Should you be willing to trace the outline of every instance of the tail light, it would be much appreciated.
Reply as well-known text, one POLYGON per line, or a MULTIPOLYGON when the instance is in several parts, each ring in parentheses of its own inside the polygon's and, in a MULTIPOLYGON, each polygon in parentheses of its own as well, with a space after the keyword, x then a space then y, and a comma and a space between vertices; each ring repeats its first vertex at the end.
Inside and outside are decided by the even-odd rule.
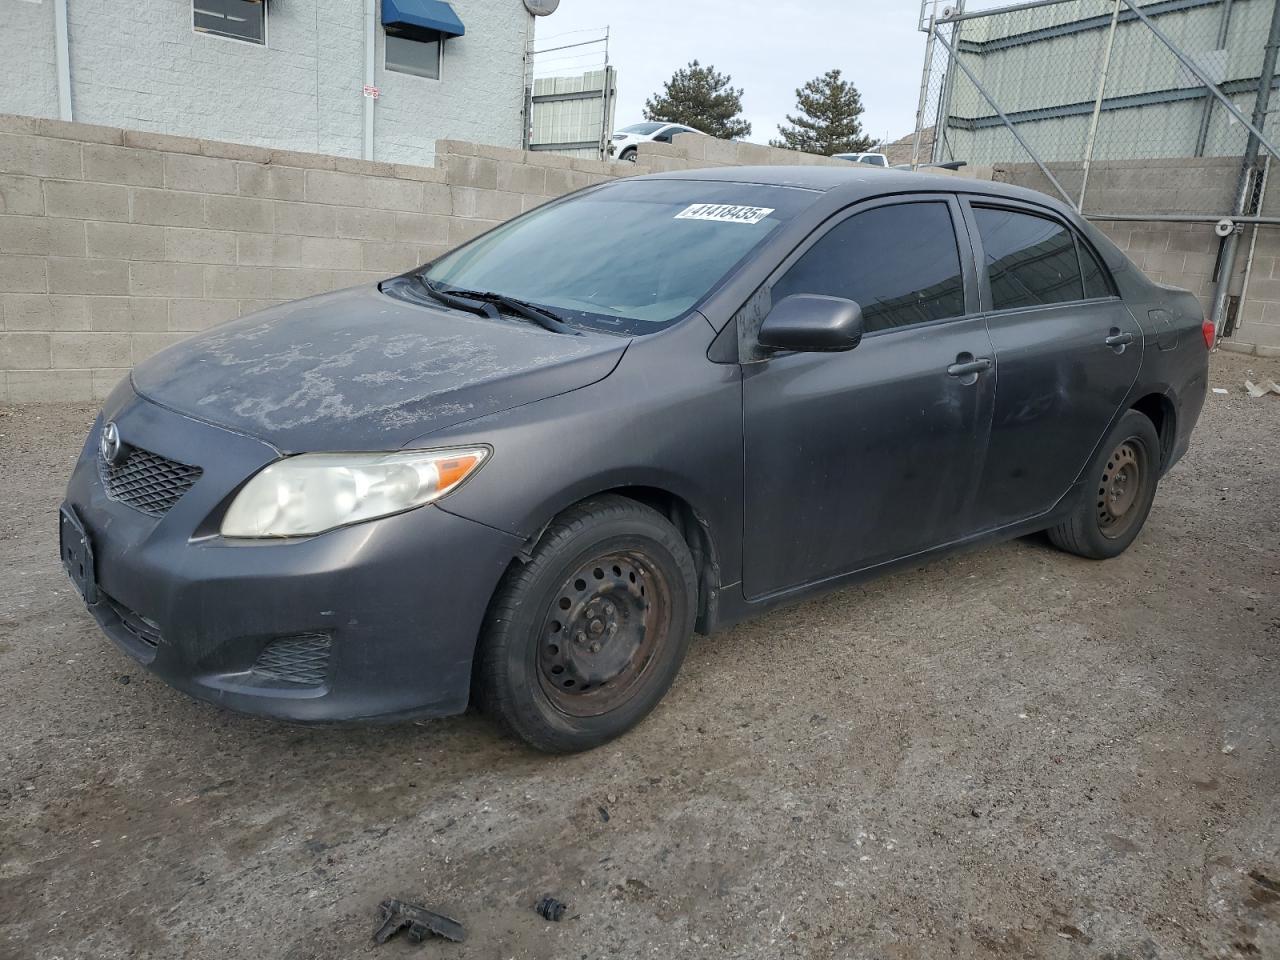
POLYGON ((1214 346, 1216 337, 1216 329, 1214 323, 1210 320, 1206 319, 1202 324, 1201 330, 1206 349, 1212 350, 1214 346))

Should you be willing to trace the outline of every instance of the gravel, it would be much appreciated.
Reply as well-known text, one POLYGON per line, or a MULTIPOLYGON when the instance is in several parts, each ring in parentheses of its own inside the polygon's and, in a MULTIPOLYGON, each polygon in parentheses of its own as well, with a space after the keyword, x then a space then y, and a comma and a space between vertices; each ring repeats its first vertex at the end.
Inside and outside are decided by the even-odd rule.
POLYGON ((55 404, 2 409, 0 414, 0 773, 0 958, 220 957, 347 958, 370 955, 378 903, 388 896, 423 903, 462 921, 468 942, 391 943, 376 952, 393 957, 1088 957, 1127 958, 1280 956, 1280 397, 1248 399, 1242 380, 1280 376, 1280 361, 1215 356, 1211 393, 1190 455, 1164 480, 1145 533, 1124 557, 1101 564, 1066 556, 1037 537, 975 551, 809 601, 697 643, 666 703, 634 733, 589 755, 549 759, 502 740, 482 717, 368 729, 308 729, 239 717, 190 700, 155 680, 101 636, 56 562, 56 506, 94 410, 55 404), (562 923, 547 923, 532 907, 545 894, 570 905, 562 923))

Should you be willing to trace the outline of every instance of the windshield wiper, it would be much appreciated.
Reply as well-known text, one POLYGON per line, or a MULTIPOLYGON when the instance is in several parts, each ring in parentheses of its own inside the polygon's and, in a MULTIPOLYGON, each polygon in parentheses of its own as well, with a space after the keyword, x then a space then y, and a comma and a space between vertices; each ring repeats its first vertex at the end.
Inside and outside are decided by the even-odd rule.
POLYGON ((522 300, 498 293, 473 293, 468 290, 469 294, 479 300, 500 305, 508 310, 534 322, 547 330, 558 333, 579 336, 580 332, 567 324, 555 313, 547 309, 522 300))
POLYGON ((494 319, 499 319, 499 312, 493 304, 469 297, 457 295, 440 289, 420 274, 415 274, 416 279, 432 298, 448 306, 463 310, 494 319))

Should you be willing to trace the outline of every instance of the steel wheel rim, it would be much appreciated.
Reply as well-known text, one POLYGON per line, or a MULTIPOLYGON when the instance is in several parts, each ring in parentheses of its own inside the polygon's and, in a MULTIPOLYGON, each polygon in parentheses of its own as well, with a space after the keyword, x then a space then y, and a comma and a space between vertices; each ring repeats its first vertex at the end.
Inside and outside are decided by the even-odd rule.
POLYGON ((623 550, 602 555, 584 563, 560 585, 543 620, 538 639, 538 674, 541 690, 559 711, 574 717, 598 716, 616 709, 631 699, 670 634, 671 600, 668 579, 639 552, 623 550))
POLYGON ((1146 484, 1148 461, 1145 445, 1136 438, 1129 438, 1118 445, 1109 456, 1098 486, 1096 501, 1098 523, 1101 533, 1109 539, 1119 539, 1129 532, 1139 515, 1143 490, 1146 484))

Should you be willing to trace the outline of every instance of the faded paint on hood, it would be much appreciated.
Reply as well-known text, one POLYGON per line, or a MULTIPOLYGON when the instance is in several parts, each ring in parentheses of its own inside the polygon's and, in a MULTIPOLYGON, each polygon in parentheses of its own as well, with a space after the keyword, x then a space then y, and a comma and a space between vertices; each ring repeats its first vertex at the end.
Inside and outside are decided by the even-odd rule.
POLYGON ((393 449, 454 424, 578 389, 603 379, 614 369, 629 341, 605 334, 567 335, 550 332, 516 318, 491 319, 420 305, 389 296, 370 285, 279 306, 215 328, 173 346, 138 365, 133 372, 134 387, 141 395, 179 412, 265 440, 284 452, 393 449))

